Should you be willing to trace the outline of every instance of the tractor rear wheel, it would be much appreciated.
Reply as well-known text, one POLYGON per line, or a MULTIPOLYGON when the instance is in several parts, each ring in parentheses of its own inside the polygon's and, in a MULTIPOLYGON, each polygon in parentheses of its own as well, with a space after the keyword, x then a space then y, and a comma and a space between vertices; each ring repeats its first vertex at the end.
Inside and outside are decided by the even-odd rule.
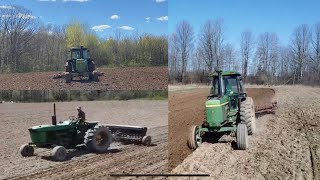
POLYGON ((34 148, 28 144, 25 144, 21 146, 19 150, 20 153, 23 157, 32 156, 34 155, 34 148))
POLYGON ((190 128, 189 132, 188 143, 189 148, 194 150, 197 149, 198 145, 199 146, 201 142, 201 137, 198 136, 199 132, 199 127, 195 125, 192 125, 190 128))
POLYGON ((238 123, 236 135, 237 148, 240 150, 245 150, 247 149, 249 145, 248 138, 248 132, 246 124, 242 123, 240 123, 239 125, 238 123))
POLYGON ((105 152, 108 148, 110 145, 112 141, 112 136, 111 132, 108 127, 102 126, 95 126, 94 129, 91 129, 87 130, 87 131, 84 138, 84 142, 90 152, 105 152))
POLYGON ((251 97, 247 97, 246 100, 242 101, 240 104, 240 118, 241 122, 244 122, 247 126, 248 133, 249 135, 253 135, 254 134, 256 129, 255 120, 255 116, 254 103, 251 97))
POLYGON ((72 74, 68 72, 66 72, 65 75, 65 82, 67 83, 71 83, 72 79, 72 74))
POLYGON ((55 146, 51 152, 51 155, 54 161, 61 161, 65 160, 67 156, 67 152, 65 148, 66 147, 60 146, 56 146, 56 148, 55 146))
POLYGON ((145 146, 150 146, 151 144, 151 136, 144 136, 142 139, 142 144, 145 146))

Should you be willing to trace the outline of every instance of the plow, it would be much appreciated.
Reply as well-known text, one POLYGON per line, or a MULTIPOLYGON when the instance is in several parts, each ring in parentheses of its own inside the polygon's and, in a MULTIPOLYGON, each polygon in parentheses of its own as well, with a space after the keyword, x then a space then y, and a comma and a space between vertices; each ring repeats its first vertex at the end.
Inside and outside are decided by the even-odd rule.
POLYGON ((271 113, 275 113, 277 106, 277 101, 274 101, 274 102, 261 106, 255 106, 255 114, 271 113))
POLYGON ((84 145, 89 152, 98 153, 102 153, 107 151, 111 143, 118 142, 125 144, 132 144, 148 146, 151 145, 151 137, 146 135, 147 133, 147 127, 107 124, 99 125, 97 121, 84 121, 73 117, 57 123, 55 103, 54 106, 54 114, 52 117, 52 124, 34 126, 28 129, 31 137, 31 142, 28 143, 21 146, 19 150, 20 154, 24 157, 33 156, 35 148, 44 148, 51 149, 51 156, 54 161, 62 161, 66 159, 67 155, 67 149, 74 149, 78 146, 84 145))

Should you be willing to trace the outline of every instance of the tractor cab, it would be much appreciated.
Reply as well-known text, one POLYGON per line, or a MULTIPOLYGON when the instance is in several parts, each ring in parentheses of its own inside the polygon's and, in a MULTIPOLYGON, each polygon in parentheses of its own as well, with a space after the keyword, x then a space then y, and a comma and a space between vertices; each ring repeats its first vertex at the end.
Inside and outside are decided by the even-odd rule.
POLYGON ((72 48, 70 51, 70 58, 68 59, 74 59, 72 60, 81 59, 90 59, 89 52, 90 51, 86 48, 83 48, 82 46, 79 48, 72 48))
POLYGON ((213 73, 213 77, 211 90, 209 98, 216 97, 221 97, 225 95, 229 96, 230 95, 235 95, 242 96, 245 94, 246 94, 243 84, 241 74, 237 72, 231 71, 220 72, 213 73), (221 85, 221 89, 220 87, 221 85))
POLYGON ((92 68, 93 64, 90 58, 88 49, 82 46, 79 48, 72 48, 70 51, 70 53, 69 60, 67 60, 66 67, 66 72, 75 73, 86 73, 92 71, 93 71, 92 68))

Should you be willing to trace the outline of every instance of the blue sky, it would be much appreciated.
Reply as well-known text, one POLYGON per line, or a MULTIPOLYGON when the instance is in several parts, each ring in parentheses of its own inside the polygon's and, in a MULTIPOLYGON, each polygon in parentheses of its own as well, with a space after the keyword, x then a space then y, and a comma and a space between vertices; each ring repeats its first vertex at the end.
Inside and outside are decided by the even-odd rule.
POLYGON ((232 0, 204 0, 198 1, 194 0, 190 1, 174 1, 172 0, 168 2, 168 8, 170 20, 168 25, 170 34, 175 31, 177 23, 182 20, 187 20, 193 25, 195 33, 199 32, 200 28, 206 20, 222 18, 224 20, 225 30, 225 37, 226 41, 239 47, 240 37, 241 32, 247 29, 251 30, 256 38, 260 33, 269 32, 274 32, 279 36, 280 42, 283 45, 287 44, 290 40, 292 34, 295 27, 302 24, 314 25, 316 22, 320 22, 320 0, 310 0, 306 1, 300 0, 244 0, 240 1, 232 0))
POLYGON ((80 20, 88 25, 96 31, 99 36, 106 37, 113 35, 115 30, 118 29, 127 34, 138 32, 141 33, 149 33, 159 35, 166 35, 168 31, 168 2, 165 0, 0 0, 0 8, 3 7, 13 5, 20 5, 32 11, 33 15, 40 19, 43 23, 47 24, 50 23, 58 25, 63 25, 69 23, 73 18, 80 20))

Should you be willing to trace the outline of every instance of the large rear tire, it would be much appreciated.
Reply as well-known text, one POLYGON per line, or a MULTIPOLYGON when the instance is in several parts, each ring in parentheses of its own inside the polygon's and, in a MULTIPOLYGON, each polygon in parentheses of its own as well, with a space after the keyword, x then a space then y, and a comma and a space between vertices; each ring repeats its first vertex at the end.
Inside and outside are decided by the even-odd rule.
POLYGON ((246 124, 242 123, 240 123, 239 125, 238 123, 236 135, 237 147, 240 150, 246 150, 249 146, 248 136, 248 132, 246 124))
POLYGON ((93 129, 91 129, 87 130, 87 131, 84 138, 84 142, 90 152, 105 152, 109 147, 112 141, 112 136, 111 132, 108 127, 102 126, 98 126, 98 125, 93 129))
POLYGON ((67 152, 65 148, 66 147, 60 146, 56 146, 56 148, 55 146, 51 152, 51 155, 54 161, 61 161, 65 160, 67 156, 67 152))
POLYGON ((253 135, 255 133, 256 129, 255 118, 256 118, 255 116, 254 103, 251 97, 247 97, 246 100, 242 101, 240 104, 240 118, 241 122, 244 122, 247 126, 248 133, 249 135, 253 135))
POLYGON ((190 128, 189 132, 188 143, 187 141, 189 148, 194 150, 198 148, 198 147, 201 143, 201 137, 198 136, 199 132, 198 134, 199 130, 199 127, 195 125, 192 125, 190 128))
POLYGON ((20 154, 24 157, 33 156, 34 154, 34 148, 28 144, 25 144, 21 146, 19 150, 20 154))

